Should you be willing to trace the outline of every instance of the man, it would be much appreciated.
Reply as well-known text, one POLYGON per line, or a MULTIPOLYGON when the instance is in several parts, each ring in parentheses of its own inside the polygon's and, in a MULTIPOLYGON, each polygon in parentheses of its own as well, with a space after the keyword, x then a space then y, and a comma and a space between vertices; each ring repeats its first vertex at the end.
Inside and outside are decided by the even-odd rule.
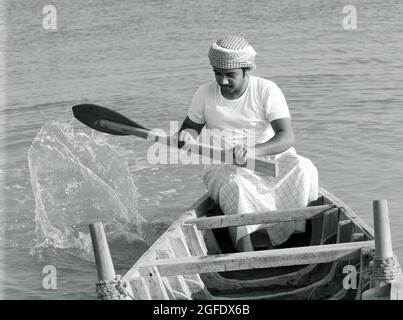
MULTIPOLYGON (((198 88, 193 98, 186 118, 179 132, 174 137, 175 141, 184 141, 184 145, 193 144, 205 125, 212 138, 213 143, 227 149, 233 147, 235 158, 238 164, 244 164, 248 155, 263 156, 268 159, 278 159, 280 163, 280 173, 278 178, 263 176, 259 173, 232 165, 210 165, 205 168, 203 178, 211 197, 219 204, 224 214, 236 214, 257 212, 306 206, 311 201, 316 199, 318 193, 317 170, 309 159, 297 155, 293 147, 295 141, 288 107, 281 89, 273 82, 250 74, 256 67, 254 60, 256 53, 252 46, 242 37, 228 36, 212 44, 208 56, 215 75, 215 81, 205 84, 198 88)), ((304 225, 290 222, 229 228, 230 234, 236 249, 240 251, 250 251, 259 246, 268 247, 283 243, 295 231, 303 231, 304 225)))

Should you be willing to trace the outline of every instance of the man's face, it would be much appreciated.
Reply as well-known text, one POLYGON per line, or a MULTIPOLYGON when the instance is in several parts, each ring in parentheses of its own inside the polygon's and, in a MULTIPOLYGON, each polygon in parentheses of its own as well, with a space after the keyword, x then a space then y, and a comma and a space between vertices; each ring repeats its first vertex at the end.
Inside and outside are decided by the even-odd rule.
POLYGON ((223 91, 224 92, 229 93, 233 93, 239 91, 242 87, 245 79, 243 69, 224 69, 216 68, 214 67, 213 69, 217 83, 219 84, 223 91))

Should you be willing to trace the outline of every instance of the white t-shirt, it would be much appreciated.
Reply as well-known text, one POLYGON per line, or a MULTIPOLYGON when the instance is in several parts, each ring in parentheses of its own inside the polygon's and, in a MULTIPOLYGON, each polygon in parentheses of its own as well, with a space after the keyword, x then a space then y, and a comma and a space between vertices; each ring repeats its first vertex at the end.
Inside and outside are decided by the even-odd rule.
POLYGON ((274 132, 270 124, 271 121, 282 118, 291 118, 286 100, 280 88, 272 81, 258 77, 249 75, 249 81, 246 89, 242 96, 234 100, 229 100, 223 97, 219 86, 217 82, 213 81, 200 86, 193 97, 188 113, 188 117, 193 121, 200 124, 206 124, 207 133, 204 129, 204 133, 213 136, 214 145, 226 148, 231 148, 238 144, 255 145, 253 144, 266 142, 274 136, 274 132))

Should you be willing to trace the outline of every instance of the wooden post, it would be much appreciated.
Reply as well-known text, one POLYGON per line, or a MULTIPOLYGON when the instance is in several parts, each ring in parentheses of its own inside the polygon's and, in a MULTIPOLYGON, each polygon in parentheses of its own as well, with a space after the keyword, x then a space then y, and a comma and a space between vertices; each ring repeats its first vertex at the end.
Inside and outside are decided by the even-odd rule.
POLYGON ((99 281, 103 281, 114 280, 116 276, 106 237, 103 226, 102 222, 98 222, 89 225, 90 232, 93 248, 97 270, 98 277, 99 281))
POLYGON ((375 242, 375 259, 379 260, 383 260, 387 258, 393 257, 392 243, 391 236, 390 225, 388 213, 388 205, 386 200, 377 200, 373 202, 373 216, 374 220, 375 242))
MULTIPOLYGON (((392 246, 390 226, 388 211, 388 207, 387 200, 374 200, 373 203, 373 216, 374 222, 375 244, 375 260, 382 261, 386 259, 394 256, 392 246)), ((375 279, 374 287, 364 292, 363 292, 362 300, 374 299, 386 299, 389 297, 390 285, 389 283, 375 279)))
MULTIPOLYGON (((379 260, 382 261, 388 258, 392 258, 394 256, 392 246, 390 226, 388 211, 388 207, 387 200, 375 200, 373 203, 374 232, 375 232, 375 260, 379 260)), ((389 291, 390 285, 384 282, 376 280, 375 283, 375 293, 377 297, 383 296, 389 291)))

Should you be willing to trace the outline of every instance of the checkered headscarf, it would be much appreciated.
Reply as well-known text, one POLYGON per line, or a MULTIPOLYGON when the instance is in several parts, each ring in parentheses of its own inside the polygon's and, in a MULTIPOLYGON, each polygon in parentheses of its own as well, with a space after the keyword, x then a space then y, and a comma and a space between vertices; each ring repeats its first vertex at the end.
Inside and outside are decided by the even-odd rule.
POLYGON ((256 66, 254 61, 256 53, 252 46, 244 39, 239 37, 233 36, 229 36, 219 40, 211 45, 208 55, 210 60, 210 64, 214 67, 222 69, 226 69, 247 68, 251 71, 255 70, 256 66))

